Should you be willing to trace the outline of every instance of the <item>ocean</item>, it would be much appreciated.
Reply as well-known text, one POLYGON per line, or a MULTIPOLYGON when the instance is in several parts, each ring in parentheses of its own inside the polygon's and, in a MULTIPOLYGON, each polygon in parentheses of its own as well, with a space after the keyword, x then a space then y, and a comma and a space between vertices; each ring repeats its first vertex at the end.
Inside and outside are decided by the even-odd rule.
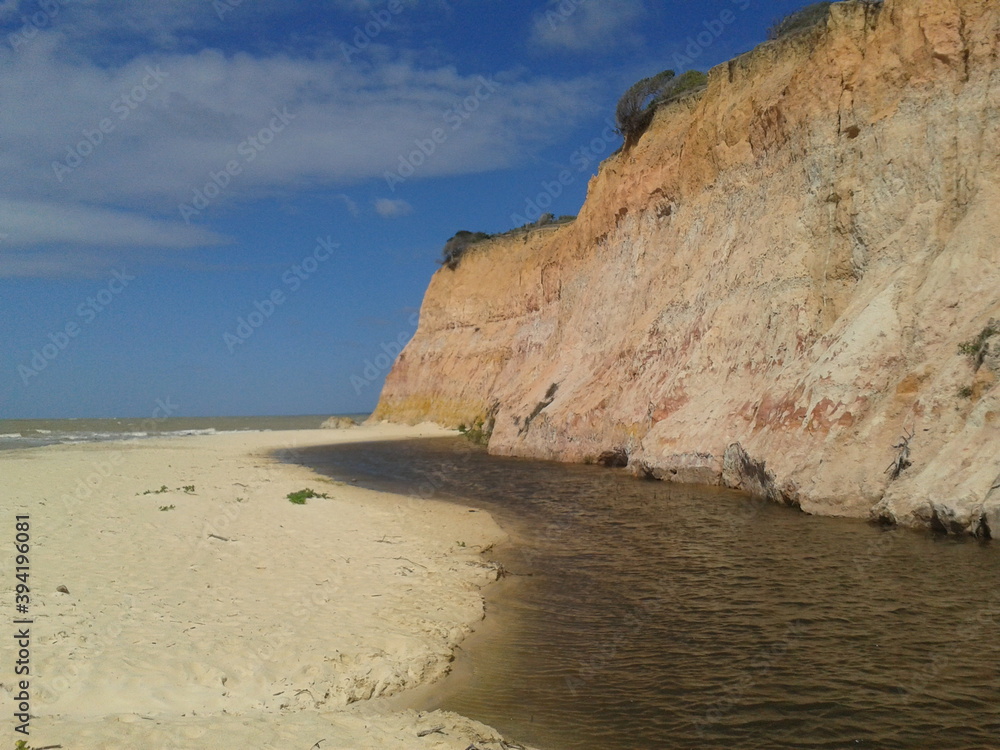
MULTIPOLYGON (((197 417, 42 420, 0 420, 0 452, 48 445, 119 440, 140 440, 148 437, 198 435, 232 432, 249 432, 312 429, 318 429, 330 415, 307 415, 299 416, 197 417)), ((360 422, 368 418, 368 414, 337 415, 348 416, 360 422)))

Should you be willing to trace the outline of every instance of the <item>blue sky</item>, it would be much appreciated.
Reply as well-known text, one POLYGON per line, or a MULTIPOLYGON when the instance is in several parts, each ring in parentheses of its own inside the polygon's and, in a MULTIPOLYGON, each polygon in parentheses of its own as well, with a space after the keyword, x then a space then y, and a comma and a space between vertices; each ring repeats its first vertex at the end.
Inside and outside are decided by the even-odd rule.
POLYGON ((181 416, 354 413, 373 409, 392 354, 415 330, 416 313, 444 243, 457 229, 502 232, 518 224, 545 183, 570 168, 575 178, 548 210, 558 214, 577 214, 590 176, 620 142, 602 137, 619 95, 634 81, 667 68, 705 70, 757 45, 773 20, 807 4, 796 0, 662 0, 183 0, 125 3, 108 0, 0 0, 0 418, 148 417, 167 398, 181 416))

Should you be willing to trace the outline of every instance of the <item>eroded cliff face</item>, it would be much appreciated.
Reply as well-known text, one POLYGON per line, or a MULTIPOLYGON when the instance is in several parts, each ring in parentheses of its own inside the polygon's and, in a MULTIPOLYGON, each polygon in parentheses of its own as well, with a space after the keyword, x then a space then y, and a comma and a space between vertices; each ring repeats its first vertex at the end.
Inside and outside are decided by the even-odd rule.
POLYGON ((667 480, 727 484, 817 513, 879 518, 962 533, 1000 533, 1000 335, 979 370, 957 345, 976 338, 1000 312, 1000 4, 993 0, 887 0, 881 10, 859 3, 834 4, 828 24, 804 35, 766 45, 711 72, 707 93, 662 110, 634 150, 605 161, 576 223, 490 242, 434 276, 425 298, 418 331, 387 379, 375 418, 408 421, 428 419, 452 426, 494 413, 491 452, 578 461, 595 460, 607 451, 624 452, 633 470, 667 480), (909 433, 909 465, 894 480, 887 470, 909 433))

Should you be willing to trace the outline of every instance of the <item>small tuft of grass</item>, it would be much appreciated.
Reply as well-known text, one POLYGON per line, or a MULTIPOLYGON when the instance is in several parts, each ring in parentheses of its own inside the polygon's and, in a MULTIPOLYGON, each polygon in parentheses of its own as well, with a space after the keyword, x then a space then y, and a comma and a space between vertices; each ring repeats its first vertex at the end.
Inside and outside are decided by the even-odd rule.
MULTIPOLYGON (((163 494, 169 492, 170 490, 167 485, 162 485, 158 490, 147 490, 142 493, 137 493, 137 495, 163 494)), ((188 494, 195 494, 195 485, 188 485, 175 489, 178 491, 182 491, 188 494)))
POLYGON ((488 445, 492 432, 492 423, 488 424, 481 418, 476 420, 473 426, 469 427, 464 424, 457 425, 459 433, 472 442, 478 445, 488 445))
POLYGON ((307 499, 318 498, 324 498, 329 499, 329 496, 325 493, 318 493, 308 487, 302 490, 290 493, 287 495, 287 499, 294 504, 302 505, 306 504, 307 499))
POLYGON ((174 505, 168 505, 164 506, 160 506, 159 509, 161 511, 168 511, 173 510, 177 507, 174 505))
POLYGON ((989 339, 996 335, 1000 334, 1000 323, 996 320, 990 320, 988 324, 982 329, 976 338, 969 341, 963 342, 958 345, 958 352, 968 357, 977 371, 982 365, 990 352, 989 339))
POLYGON ((963 386, 958 390, 957 395, 961 398, 971 399, 974 393, 972 386, 963 386))

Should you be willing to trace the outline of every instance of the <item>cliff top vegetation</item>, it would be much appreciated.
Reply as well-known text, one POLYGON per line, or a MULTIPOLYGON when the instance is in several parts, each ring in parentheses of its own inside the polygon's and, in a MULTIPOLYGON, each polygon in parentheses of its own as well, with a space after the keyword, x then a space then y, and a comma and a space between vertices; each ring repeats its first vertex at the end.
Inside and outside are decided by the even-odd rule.
POLYGON ((491 234, 482 232, 472 232, 465 230, 460 230, 445 243, 440 261, 441 265, 453 270, 457 268, 461 260, 473 247, 490 239, 507 237, 525 233, 545 227, 570 223, 577 217, 573 215, 564 215, 557 217, 548 212, 535 221, 502 233, 491 234))
POLYGON ((624 139, 623 151, 634 145, 650 125, 657 109, 705 87, 707 83, 707 75, 701 71, 691 70, 676 78, 674 70, 665 70, 655 75, 641 80, 631 86, 623 95, 617 104, 615 117, 618 132, 624 139))

